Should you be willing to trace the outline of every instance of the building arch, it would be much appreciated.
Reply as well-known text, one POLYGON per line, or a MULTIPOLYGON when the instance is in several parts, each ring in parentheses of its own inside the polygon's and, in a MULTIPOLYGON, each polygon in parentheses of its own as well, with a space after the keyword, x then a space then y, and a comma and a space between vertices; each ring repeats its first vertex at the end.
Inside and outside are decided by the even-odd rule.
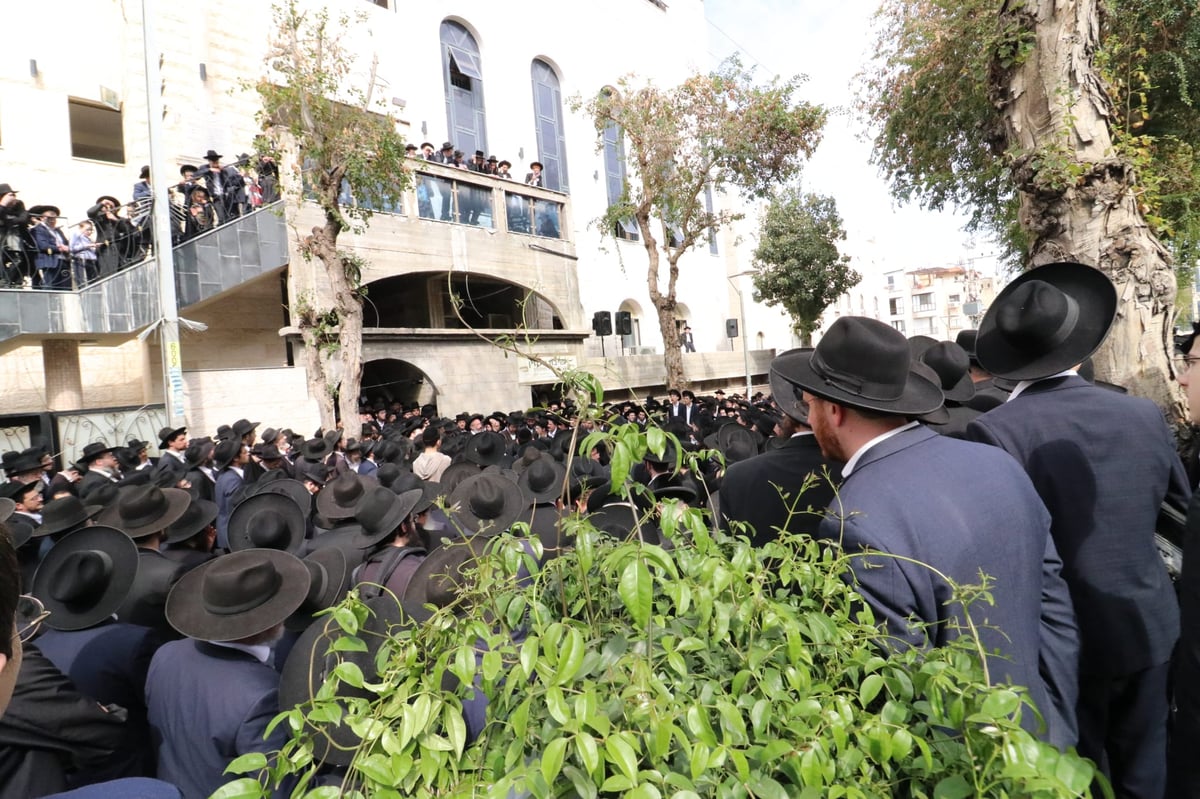
POLYGON ((363 370, 361 394, 371 402, 381 401, 388 405, 392 402, 430 404, 436 404, 438 393, 437 387, 426 373, 419 367, 408 361, 395 358, 384 357, 366 361, 363 365, 363 370))
POLYGON ((565 138, 565 127, 559 71, 548 61, 539 57, 531 62, 531 81, 533 96, 534 120, 539 157, 543 167, 543 180, 546 188, 565 192, 569 191, 565 138))
POLYGON ((440 27, 440 43, 447 115, 447 128, 450 142, 469 156, 477 150, 487 151, 486 117, 483 93, 483 80, 482 59, 475 34, 462 22, 452 18, 445 18, 440 27))
POLYGON ((628 312, 631 316, 631 333, 627 336, 622 336, 622 343, 624 347, 640 347, 642 342, 641 325, 643 314, 642 306, 636 300, 627 298, 621 302, 618 308, 618 312, 628 312))
POLYGON ((463 300, 459 313, 471 328, 511 330, 519 326, 531 330, 564 329, 562 313, 548 298, 530 288, 501 278, 475 273, 454 272, 447 284, 446 272, 438 270, 389 276, 368 283, 364 311, 364 328, 465 328, 454 309, 453 295, 463 300))

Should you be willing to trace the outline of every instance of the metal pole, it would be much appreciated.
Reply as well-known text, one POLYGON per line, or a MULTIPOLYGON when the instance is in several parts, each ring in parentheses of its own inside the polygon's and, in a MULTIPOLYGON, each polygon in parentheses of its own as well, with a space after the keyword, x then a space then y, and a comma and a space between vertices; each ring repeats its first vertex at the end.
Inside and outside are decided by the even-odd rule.
POLYGON ((746 324, 746 320, 744 296, 744 291, 738 291, 739 301, 739 311, 741 319, 741 328, 742 344, 746 384, 746 400, 750 401, 752 393, 752 379, 749 355, 748 338, 748 330, 746 324))
POLYGON ((156 43, 155 19, 151 9, 156 0, 142 0, 143 42, 145 68, 150 180, 151 189, 157 184, 160 188, 153 191, 151 212, 154 235, 154 256, 157 263, 161 320, 159 326, 159 338, 162 361, 164 399, 168 426, 176 427, 185 425, 182 361, 170 222, 169 194, 164 176, 168 174, 162 155, 162 126, 163 106, 161 93, 160 52, 156 43))

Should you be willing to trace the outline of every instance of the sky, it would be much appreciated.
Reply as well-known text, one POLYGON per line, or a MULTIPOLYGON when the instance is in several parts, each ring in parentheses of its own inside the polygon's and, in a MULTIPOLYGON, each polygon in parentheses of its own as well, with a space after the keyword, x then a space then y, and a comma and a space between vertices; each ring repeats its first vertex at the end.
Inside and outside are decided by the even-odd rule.
POLYGON ((807 166, 802 179, 805 190, 834 196, 849 235, 843 251, 851 254, 856 270, 875 275, 895 269, 907 270, 964 264, 989 274, 995 273, 997 248, 985 238, 964 233, 965 216, 923 210, 915 204, 901 205, 889 195, 887 184, 870 161, 872 145, 865 137, 865 127, 851 112, 854 78, 865 66, 873 39, 871 19, 877 3, 869 0, 704 0, 710 61, 714 65, 733 53, 764 78, 802 74, 808 78, 800 93, 803 99, 824 105, 831 111, 821 144, 807 166))

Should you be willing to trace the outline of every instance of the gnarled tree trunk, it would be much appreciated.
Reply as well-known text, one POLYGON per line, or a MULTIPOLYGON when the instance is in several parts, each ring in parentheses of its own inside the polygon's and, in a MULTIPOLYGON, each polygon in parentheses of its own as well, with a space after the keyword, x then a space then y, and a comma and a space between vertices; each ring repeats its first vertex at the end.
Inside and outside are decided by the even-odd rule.
POLYGON ((1118 318, 1108 339, 1094 357, 1096 375, 1155 401, 1169 414, 1183 417, 1182 398, 1170 370, 1176 282, 1168 253, 1148 227, 1134 191, 1136 176, 1129 165, 1114 154, 1109 99, 1094 63, 1100 28, 1098 0, 1011 0, 1003 5, 1000 24, 1032 33, 1034 46, 1025 61, 1007 68, 997 66, 993 75, 993 97, 1004 118, 1007 145, 1015 157, 1012 170, 1021 199, 1020 223, 1032 238, 1030 265, 1069 260, 1092 265, 1110 277, 1119 293, 1118 318))
POLYGON ((678 277, 678 264, 674 261, 668 261, 669 277, 666 293, 661 290, 659 278, 660 255, 656 241, 650 230, 648 208, 635 214, 648 257, 647 283, 649 296, 656 310, 664 348, 663 356, 667 388, 686 389, 688 385, 683 367, 680 337, 676 321, 676 285, 678 277))

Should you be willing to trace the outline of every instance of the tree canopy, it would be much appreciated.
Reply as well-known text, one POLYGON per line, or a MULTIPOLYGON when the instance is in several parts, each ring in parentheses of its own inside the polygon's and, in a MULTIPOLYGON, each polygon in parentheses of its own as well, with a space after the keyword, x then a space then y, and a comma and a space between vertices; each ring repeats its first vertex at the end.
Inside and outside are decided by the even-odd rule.
POLYGON ((767 197, 773 187, 792 180, 819 142, 826 115, 821 107, 798 99, 801 77, 762 83, 733 59, 711 73, 694 73, 678 85, 664 89, 630 75, 586 102, 576 98, 574 105, 593 119, 598 135, 598 150, 603 148, 605 135, 615 126, 628 146, 627 164, 631 169, 623 193, 598 222, 603 235, 613 236, 623 220, 635 222, 648 259, 647 286, 660 321, 668 385, 686 386, 675 321, 676 295, 681 257, 700 240, 743 216, 739 210, 711 208, 705 203, 705 192, 731 191, 747 198, 767 197))
POLYGON ((336 247, 339 234, 368 222, 374 208, 398 205, 411 180, 405 157, 405 142, 394 119, 374 92, 376 85, 376 58, 363 78, 356 66, 355 50, 344 43, 356 20, 344 15, 332 20, 325 9, 303 10, 292 0, 276 6, 267 72, 254 86, 263 104, 258 117, 265 133, 261 148, 289 153, 293 179, 289 184, 320 207, 324 221, 302 240, 303 253, 322 262, 328 287, 307 284, 307 270, 291 270, 296 295, 291 315, 303 338, 309 387, 319 405, 323 427, 334 426, 334 401, 348 427, 357 418, 362 369, 362 259, 336 247), (341 201, 346 186, 356 200, 349 206, 341 201))
POLYGON ((773 199, 764 217, 758 245, 754 253, 756 271, 753 278, 755 289, 754 299, 770 306, 782 306, 790 315, 803 343, 807 345, 822 313, 828 305, 859 282, 861 276, 849 266, 850 257, 839 252, 838 243, 846 238, 834 198, 789 189, 781 192, 773 199))

